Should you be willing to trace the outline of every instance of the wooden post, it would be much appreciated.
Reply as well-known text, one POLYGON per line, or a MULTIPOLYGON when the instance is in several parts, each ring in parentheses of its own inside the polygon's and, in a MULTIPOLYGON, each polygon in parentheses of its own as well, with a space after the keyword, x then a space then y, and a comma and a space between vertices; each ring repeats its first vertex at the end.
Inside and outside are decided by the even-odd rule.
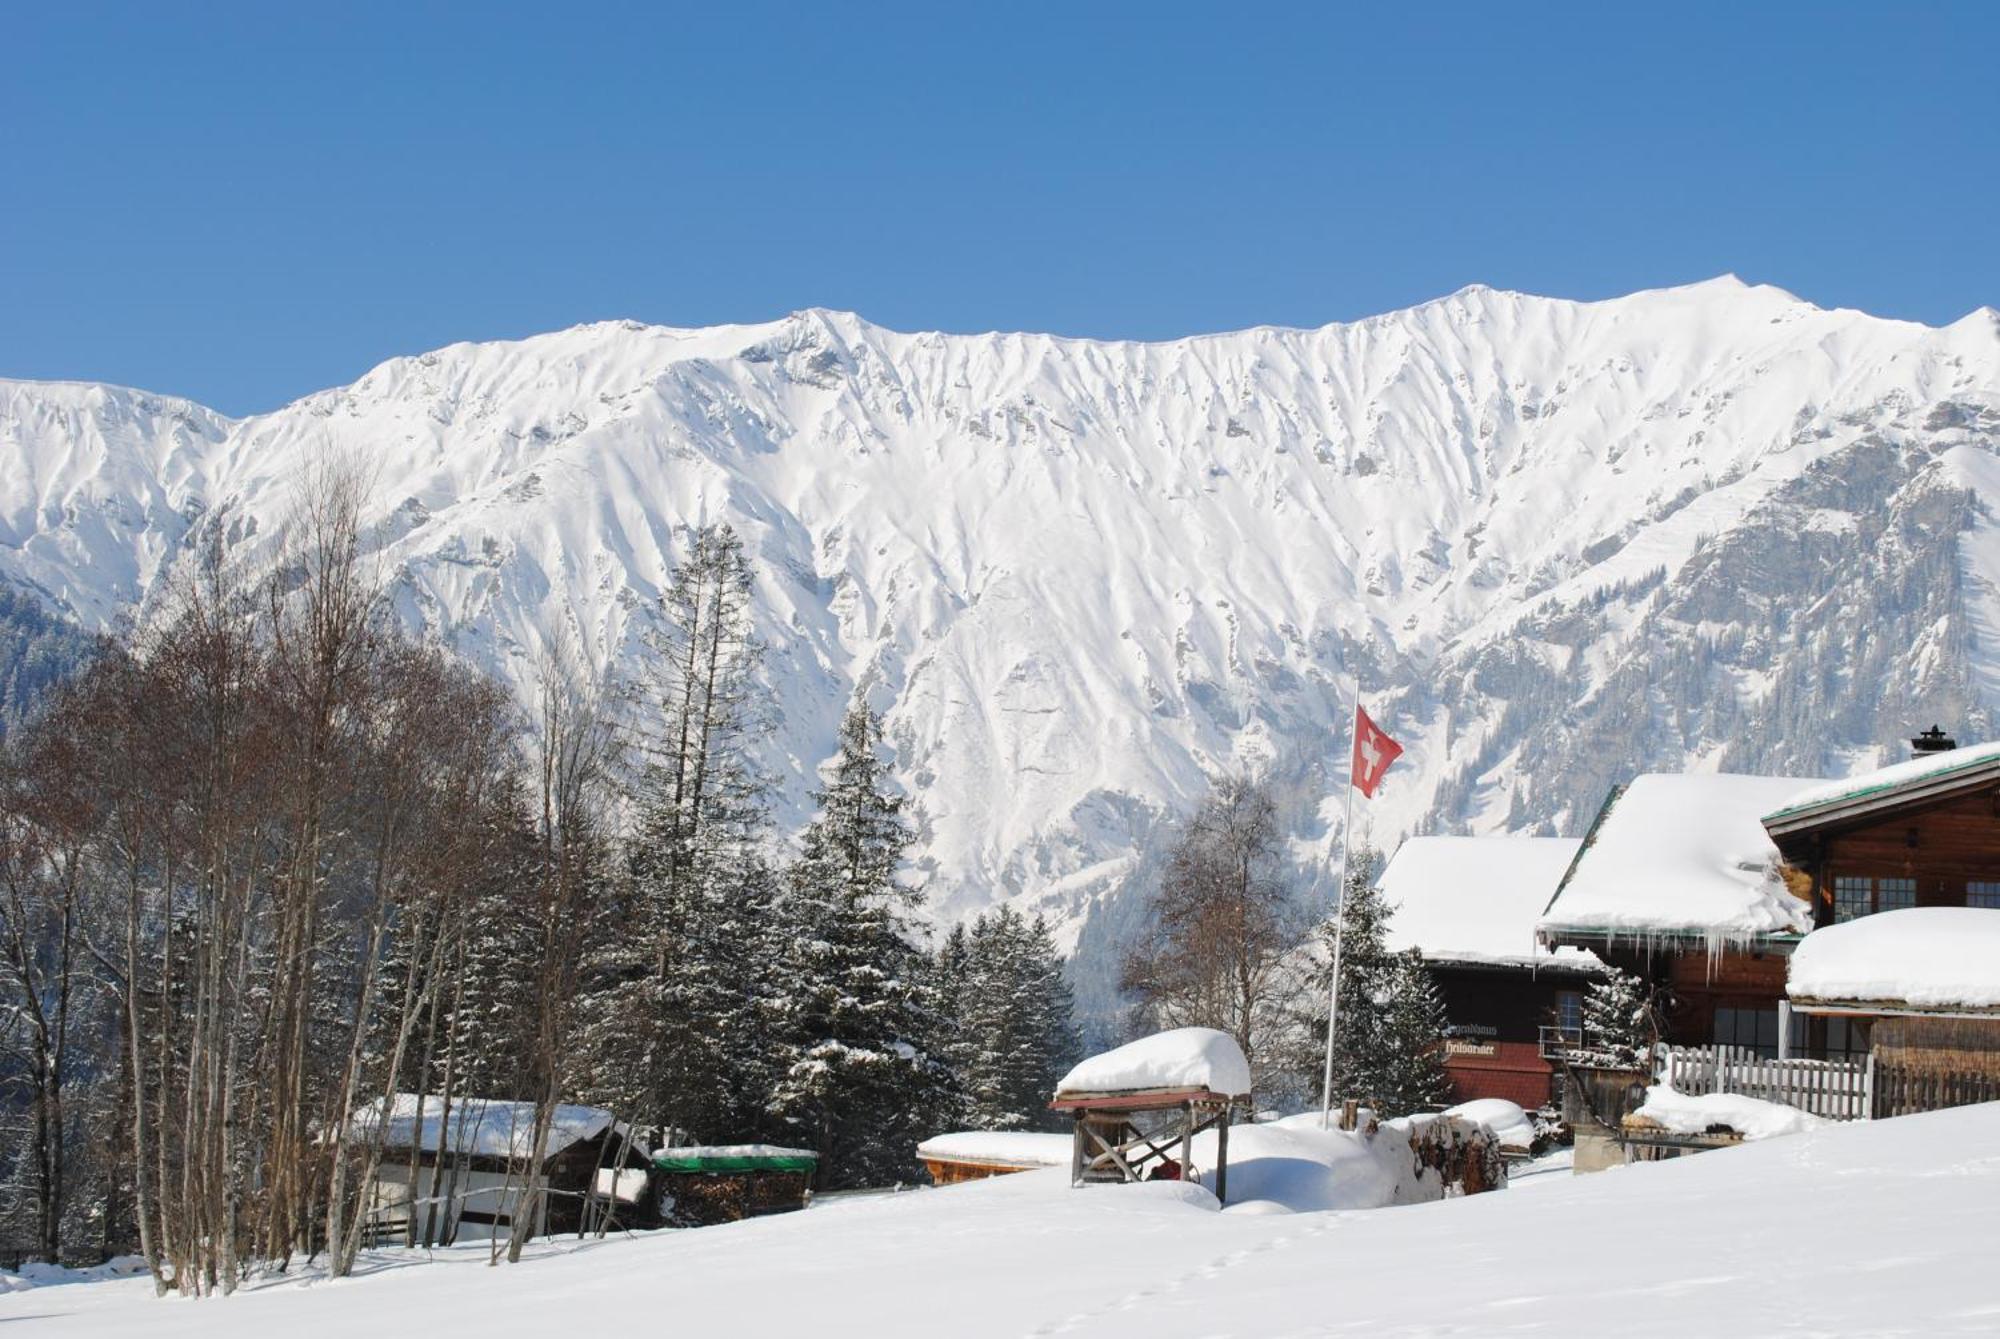
POLYGON ((1183 1104, 1184 1117, 1180 1174, 1184 1180, 1193 1174, 1192 1145, 1196 1125, 1195 1104, 1190 1101, 1183 1104))
POLYGON ((1086 1137, 1085 1114, 1082 1109, 1076 1109, 1073 1114, 1072 1187, 1082 1186, 1085 1157, 1085 1141, 1086 1137))
POLYGON ((1219 1123, 1216 1177, 1216 1193, 1219 1203, 1227 1204, 1228 1137, 1233 1107, 1225 1106, 1219 1123))

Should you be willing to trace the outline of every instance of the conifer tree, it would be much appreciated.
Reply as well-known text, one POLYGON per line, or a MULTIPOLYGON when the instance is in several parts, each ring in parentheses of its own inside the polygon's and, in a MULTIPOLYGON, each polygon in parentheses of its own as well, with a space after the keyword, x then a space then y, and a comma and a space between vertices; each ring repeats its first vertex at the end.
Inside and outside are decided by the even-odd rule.
POLYGON ((644 755, 635 794, 636 832, 628 851, 625 885, 597 920, 583 985, 596 998, 570 1064, 577 1093, 679 1136, 727 1139, 754 1132, 769 1093, 768 1040, 757 985, 768 969, 778 882, 764 854, 769 829, 765 783, 751 751, 767 724, 753 706, 762 647, 751 628, 751 574, 742 541, 728 525, 699 528, 661 603, 661 627, 648 640, 650 671, 636 693, 644 755))
POLYGON ((1583 1050, 1591 1062, 1609 1068, 1642 1069, 1655 1037, 1650 997, 1644 982, 1633 974, 1614 969, 1608 977, 1589 983, 1585 997, 1583 1050))
POLYGON ((1446 1104, 1451 1087, 1444 1067, 1443 1042, 1447 1024, 1442 994, 1417 950, 1412 949, 1393 956, 1388 975, 1388 999, 1383 1016, 1380 1078, 1370 1093, 1381 1098, 1390 1111, 1403 1115, 1446 1104))
POLYGON ((782 953, 768 1001, 778 1045, 778 1073, 771 1108, 797 1139, 819 1152, 821 1185, 836 1188, 894 1183, 912 1174, 913 1147, 951 1110, 950 1073, 937 1050, 944 1039, 931 980, 905 918, 920 896, 897 878, 912 837, 878 751, 880 726, 865 705, 856 704, 843 719, 838 756, 787 882, 782 953))
MULTIPOLYGON (((1364 847, 1351 856, 1341 908, 1340 982, 1333 1076, 1333 1096, 1380 1099, 1391 1114, 1406 1114, 1438 1102, 1445 1094, 1441 1047, 1445 1024, 1441 997, 1418 955, 1390 953, 1385 940, 1390 909, 1374 883, 1380 856, 1364 847)), ((1330 916, 1316 928, 1325 959, 1312 976, 1310 1034, 1315 1040, 1299 1067, 1315 1078, 1327 1027, 1326 1006, 1334 943, 1334 919, 1330 916)))
POLYGON ((1074 1062, 1081 1047, 1073 1019, 1073 996, 1044 917, 1031 921, 1005 906, 979 918, 963 941, 963 964, 955 1006, 962 1040, 954 1056, 967 1097, 966 1124, 975 1129, 1055 1128, 1046 1105, 1059 1078, 1074 1062))

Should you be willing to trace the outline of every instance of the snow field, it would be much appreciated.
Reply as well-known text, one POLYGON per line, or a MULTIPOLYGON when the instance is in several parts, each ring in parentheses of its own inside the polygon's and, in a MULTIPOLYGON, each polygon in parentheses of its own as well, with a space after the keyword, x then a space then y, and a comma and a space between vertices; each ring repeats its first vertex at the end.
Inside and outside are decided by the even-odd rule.
POLYGON ((940 1190, 840 1201, 800 1214, 585 1246, 542 1244, 524 1267, 486 1269, 484 1251, 442 1251, 431 1265, 389 1252, 371 1259, 372 1275, 335 1284, 279 1281, 227 1300, 155 1302, 144 1279, 0 1294, 0 1323, 33 1317, 23 1334, 291 1339, 417 1330, 511 1336, 590 1329, 745 1335, 812 1332, 833 1337, 1081 1335, 1157 1339, 1363 1334, 1381 1336, 1602 1333, 1612 1316, 1621 1336, 1989 1334, 2000 1327, 2000 1288, 1989 1265, 1999 1247, 2000 1105, 1871 1123, 1829 1126, 1782 1139, 1586 1177, 1549 1176, 1534 1189, 1368 1212, 1221 1213, 1201 1187, 1171 1183, 1071 1190, 1061 1170, 1026 1173, 940 1190), (1865 1223, 1871 1247, 1840 1235, 1865 1223))

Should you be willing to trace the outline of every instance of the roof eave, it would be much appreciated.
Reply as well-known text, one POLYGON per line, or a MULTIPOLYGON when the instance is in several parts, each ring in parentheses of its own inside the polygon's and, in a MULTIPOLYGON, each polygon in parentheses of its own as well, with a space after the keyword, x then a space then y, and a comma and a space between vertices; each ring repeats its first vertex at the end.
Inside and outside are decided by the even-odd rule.
POLYGON ((1538 932, 1538 939, 1552 947, 1565 946, 1587 948, 1624 945, 1679 947, 1700 947, 1705 951, 1716 941, 1746 952, 1777 952, 1789 954, 1804 937, 1804 932, 1756 932, 1746 936, 1729 933, 1720 933, 1701 927, 1683 927, 1655 929, 1597 926, 1544 926, 1538 932))
POLYGON ((1976 790, 2000 781, 2000 756, 1971 764, 1962 769, 1927 776, 1903 785, 1845 796, 1796 809, 1782 809, 1762 818, 1763 827, 1774 838, 1791 835, 1837 822, 1866 817, 1935 799, 1963 790, 1976 790))
POLYGON ((1962 1006, 1956 1005, 1928 1006, 1914 1005, 1905 1001, 1802 998, 1789 999, 1791 1009, 1798 1013, 1823 1016, 1891 1017, 1917 1017, 2000 1021, 2000 1006, 1962 1006))

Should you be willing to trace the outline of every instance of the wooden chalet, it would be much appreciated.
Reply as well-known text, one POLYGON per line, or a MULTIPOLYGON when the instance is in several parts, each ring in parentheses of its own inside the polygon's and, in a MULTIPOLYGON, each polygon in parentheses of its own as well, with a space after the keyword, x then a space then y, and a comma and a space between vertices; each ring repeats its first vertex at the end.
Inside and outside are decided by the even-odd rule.
POLYGON ((1958 750, 1936 727, 1912 741, 1917 754, 1908 762, 1802 792, 1765 818, 1766 830, 1811 897, 1816 928, 1793 962, 1788 982, 1786 1041, 1800 1042, 1807 1053, 1866 1055, 1872 1064, 1873 1115, 1884 1116, 2000 1098, 2000 743, 1958 750))
POLYGON ((1554 838, 1425 836, 1404 841, 1377 883, 1391 909, 1386 942, 1393 951, 1418 950, 1443 997, 1448 1024, 1444 1060, 1454 1103, 1500 1098, 1531 1111, 1555 1101, 1557 1070, 1550 1058, 1553 1046, 1581 1040, 1583 989, 1605 970, 1600 958, 1585 948, 1545 946, 1536 937, 1537 921, 1581 846, 1579 840, 1554 838))
POLYGON ((1546 947, 1587 949, 1604 962, 1648 980, 1666 1005, 1660 1021, 1663 1042, 1686 1046, 1724 1045, 1775 1058, 1780 1048, 1779 1019, 1788 956, 1814 924, 1813 906, 1797 879, 1782 868, 1778 850, 1762 824, 1763 815, 1781 808, 1815 780, 1716 773, 1643 775, 1611 792, 1539 921, 1538 936, 1546 947))
POLYGON ((367 1206, 374 1240, 438 1245, 506 1237, 534 1193, 536 1218, 531 1230, 535 1236, 580 1231, 606 1213, 624 1226, 648 1226, 647 1154, 630 1129, 601 1108, 557 1105, 540 1162, 533 1161, 535 1104, 528 1102, 397 1094, 384 1118, 380 1100, 358 1112, 352 1126, 357 1144, 378 1143, 381 1158, 368 1189, 367 1206))

